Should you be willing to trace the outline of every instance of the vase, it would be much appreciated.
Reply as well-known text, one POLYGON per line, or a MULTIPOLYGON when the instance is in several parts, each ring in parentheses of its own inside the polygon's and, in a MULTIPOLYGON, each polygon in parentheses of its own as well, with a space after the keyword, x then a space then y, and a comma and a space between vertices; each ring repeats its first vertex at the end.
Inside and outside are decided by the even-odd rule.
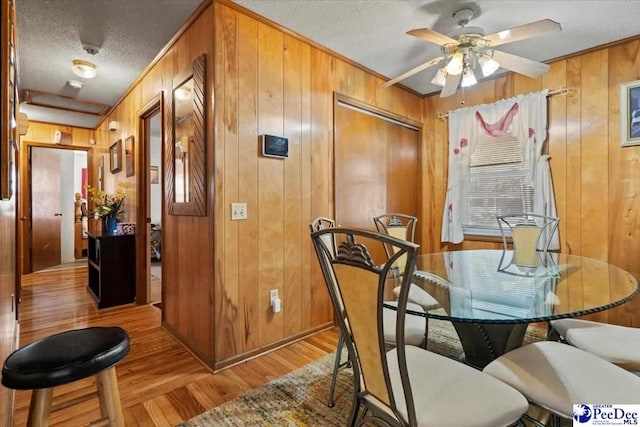
POLYGON ((103 233, 110 234, 116 234, 117 230, 117 220, 115 217, 107 216, 102 218, 102 229, 103 233))

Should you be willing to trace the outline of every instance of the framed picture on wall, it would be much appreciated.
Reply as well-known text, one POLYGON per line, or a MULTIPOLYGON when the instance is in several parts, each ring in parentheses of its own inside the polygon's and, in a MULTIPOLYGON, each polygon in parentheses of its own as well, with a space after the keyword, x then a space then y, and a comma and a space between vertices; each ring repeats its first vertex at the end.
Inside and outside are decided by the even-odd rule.
POLYGON ((110 166, 110 170, 112 174, 118 173, 122 168, 122 140, 118 140, 113 144, 109 147, 110 166))
POLYGON ((626 83, 620 85, 620 111, 621 133, 621 146, 629 146, 640 145, 640 79, 632 82, 626 83))
POLYGON ((125 164, 126 176, 129 177, 134 175, 134 165, 135 151, 134 136, 129 136, 125 141, 125 147, 124 152, 125 164))
POLYGON ((153 184, 158 184, 159 182, 159 173, 158 166, 150 166, 150 183, 153 184))

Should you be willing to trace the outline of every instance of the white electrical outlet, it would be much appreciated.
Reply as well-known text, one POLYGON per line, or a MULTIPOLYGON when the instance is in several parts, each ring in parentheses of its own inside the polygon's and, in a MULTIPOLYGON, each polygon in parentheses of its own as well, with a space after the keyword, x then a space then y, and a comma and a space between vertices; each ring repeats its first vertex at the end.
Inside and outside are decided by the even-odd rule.
POLYGON ((281 310, 282 306, 281 301, 278 296, 278 290, 276 289, 272 289, 274 290, 270 290, 270 303, 271 309, 273 313, 279 313, 281 310))
POLYGON ((247 203, 231 203, 231 220, 246 220, 247 218, 247 203))

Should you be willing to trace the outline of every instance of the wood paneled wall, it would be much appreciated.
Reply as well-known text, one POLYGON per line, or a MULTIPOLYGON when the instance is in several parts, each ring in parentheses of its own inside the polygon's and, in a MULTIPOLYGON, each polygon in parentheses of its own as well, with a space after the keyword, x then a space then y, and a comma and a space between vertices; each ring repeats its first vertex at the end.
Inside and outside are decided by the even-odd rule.
POLYGON ((382 80, 281 29, 227 1, 219 1, 215 6, 216 75, 215 194, 215 326, 217 332, 215 346, 217 365, 221 366, 278 343, 309 332, 333 321, 333 312, 310 240, 308 224, 317 215, 333 217, 333 179, 334 91, 417 121, 422 117, 422 100, 401 88, 378 89, 382 80), (286 160, 260 156, 259 138, 262 133, 288 137, 290 153, 286 160), (230 221, 231 202, 247 202, 248 220, 230 221), (269 306, 269 292, 276 288, 282 301, 282 312, 273 314, 269 306))
MULTIPOLYGON (((14 196, 8 200, 0 200, 0 329, 0 360, 4 361, 7 356, 16 348, 16 315, 13 296, 16 284, 16 213, 17 209, 15 191, 14 196)), ((7 425, 12 416, 12 404, 14 392, 0 385, 0 425, 7 425)))
MULTIPOLYGON (((556 95, 549 97, 549 126, 548 147, 551 158, 550 163, 560 225, 561 251, 606 260, 636 274, 640 273, 640 235, 639 231, 640 207, 640 146, 620 148, 619 84, 640 79, 640 40, 634 40, 553 62, 549 72, 536 80, 519 75, 509 75, 485 82, 464 91, 465 106, 493 102, 499 99, 540 90, 544 88, 553 89, 565 86, 576 92, 573 96, 556 95)), ((424 99, 424 118, 427 153, 424 157, 423 200, 431 202, 424 205, 422 240, 425 251, 434 252, 459 248, 492 247, 497 245, 491 243, 474 241, 456 245, 445 245, 440 242, 442 212, 446 190, 448 122, 436 118, 436 114, 459 108, 464 93, 460 89, 456 96, 442 99, 435 95, 424 99)), ((640 302, 637 297, 634 302, 594 316, 600 320, 640 327, 640 302)))
MULTIPOLYGON (((213 322, 213 278, 214 274, 213 253, 214 172, 213 113, 214 109, 213 82, 213 5, 199 10, 200 14, 167 49, 162 56, 135 84, 96 130, 95 138, 100 151, 106 153, 110 145, 117 140, 133 135, 136 141, 136 162, 142 151, 140 137, 141 133, 139 118, 143 108, 155 97, 162 93, 164 108, 163 126, 169 121, 168 113, 174 76, 185 73, 191 69, 193 60, 202 54, 206 54, 206 84, 208 88, 207 127, 207 148, 208 216, 201 217, 168 215, 168 210, 165 205, 162 220, 163 272, 163 325, 205 362, 212 366, 215 359, 213 345, 215 332, 213 322), (109 121, 117 121, 120 127, 115 131, 108 131, 109 121)), ((105 186, 107 191, 113 191, 119 181, 128 183, 126 210, 129 222, 136 222, 140 189, 136 187, 139 169, 133 177, 127 178, 124 170, 114 174, 109 173, 108 164, 105 171, 105 186)), ((164 158, 167 152, 170 141, 165 134, 164 158)), ((98 156, 94 156, 94 165, 97 169, 98 156)))
MULTIPOLYGON (((4 360, 16 347, 17 329, 14 294, 18 283, 16 257, 18 247, 16 238, 17 224, 17 205, 18 195, 17 190, 10 188, 8 177, 16 177, 18 159, 13 157, 12 141, 17 141, 18 130, 10 125, 14 118, 17 96, 14 91, 16 82, 15 73, 16 58, 13 49, 9 49, 10 45, 15 46, 16 36, 15 2, 10 0, 0 0, 0 7, 0 110, 0 178, 1 196, 8 198, 0 200, 0 360, 4 360)), ((14 392, 0 385, 0 425, 10 425, 13 419, 12 415, 14 392)))

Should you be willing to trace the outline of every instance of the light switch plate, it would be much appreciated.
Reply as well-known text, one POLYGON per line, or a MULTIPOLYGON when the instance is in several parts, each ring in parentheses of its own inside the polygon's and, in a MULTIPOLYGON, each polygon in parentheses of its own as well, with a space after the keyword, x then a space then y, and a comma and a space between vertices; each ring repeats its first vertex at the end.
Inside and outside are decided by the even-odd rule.
POLYGON ((231 220, 246 220, 247 218, 247 203, 231 203, 231 220))

